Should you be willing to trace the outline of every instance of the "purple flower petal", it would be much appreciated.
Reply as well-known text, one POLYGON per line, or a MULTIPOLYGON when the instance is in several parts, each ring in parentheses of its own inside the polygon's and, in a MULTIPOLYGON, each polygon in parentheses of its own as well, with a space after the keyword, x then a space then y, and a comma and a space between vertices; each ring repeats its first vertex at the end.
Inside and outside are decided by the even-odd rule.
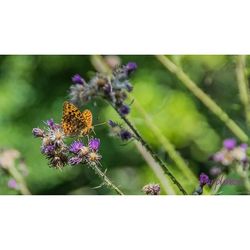
POLYGON ((77 154, 82 147, 84 146, 82 142, 78 141, 74 141, 71 145, 69 149, 70 152, 77 154))
POLYGON ((94 139, 90 139, 89 144, 89 146, 92 150, 97 151, 99 149, 100 143, 100 139, 96 138, 92 138, 94 139))
POLYGON ((84 83, 84 79, 78 74, 75 74, 72 78, 73 83, 78 84, 83 84, 84 83))
POLYGON ((228 149, 229 150, 233 150, 231 149, 235 148, 236 144, 236 140, 232 138, 231 138, 224 140, 223 144, 224 148, 228 149))
POLYGON ((45 145, 47 146, 43 146, 42 149, 42 153, 46 154, 47 155, 52 155, 53 154, 55 150, 55 146, 53 145, 45 145))
POLYGON ((128 64, 127 62, 126 68, 128 75, 134 72, 137 68, 137 64, 133 62, 129 62, 128 64))
POLYGON ((75 156, 76 157, 71 157, 68 162, 70 165, 77 165, 82 162, 82 158, 75 156))

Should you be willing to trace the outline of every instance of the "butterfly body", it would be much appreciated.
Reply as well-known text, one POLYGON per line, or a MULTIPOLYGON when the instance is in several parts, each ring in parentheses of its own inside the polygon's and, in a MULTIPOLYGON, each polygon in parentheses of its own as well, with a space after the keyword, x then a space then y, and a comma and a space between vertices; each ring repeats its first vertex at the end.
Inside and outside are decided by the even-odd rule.
POLYGON ((89 133, 92 128, 92 115, 91 111, 86 109, 82 112, 74 105, 72 103, 68 102, 64 102, 63 110, 62 123, 62 128, 66 136, 83 136, 89 134, 89 133))

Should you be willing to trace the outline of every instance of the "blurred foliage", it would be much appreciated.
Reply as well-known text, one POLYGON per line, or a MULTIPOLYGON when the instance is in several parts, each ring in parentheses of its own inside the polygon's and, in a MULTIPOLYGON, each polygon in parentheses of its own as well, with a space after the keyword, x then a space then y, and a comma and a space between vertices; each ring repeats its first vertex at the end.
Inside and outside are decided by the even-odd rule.
MULTIPOLYGON (((114 194, 110 190, 104 187, 97 189, 92 188, 100 185, 101 181, 90 169, 82 167, 65 167, 62 172, 48 167, 46 159, 40 153, 40 141, 33 138, 31 131, 33 127, 43 127, 43 121, 53 117, 56 121, 60 123, 63 103, 67 98, 67 92, 71 83, 71 76, 79 72, 87 81, 95 71, 88 56, 48 56, 0 56, 0 147, 15 148, 21 152, 30 171, 26 181, 32 194, 114 194)), ((188 164, 192 171, 198 176, 200 172, 207 172, 213 164, 207 160, 215 151, 219 149, 224 138, 233 136, 228 129, 187 90, 174 75, 169 72, 152 56, 127 56, 120 56, 122 63, 133 61, 137 63, 138 69, 131 80, 134 85, 134 90, 133 94, 140 103, 144 107, 165 136, 172 142, 188 164)), ((235 58, 231 56, 171 56, 172 60, 178 65, 182 66, 185 72, 209 95, 246 131, 244 115, 239 97, 235 74, 235 58)), ((150 182, 159 182, 132 142, 125 145, 118 139, 110 137, 107 126, 100 126, 95 129, 97 136, 101 138, 101 149, 103 170, 107 168, 107 176, 127 194, 142 194, 141 190, 144 185, 150 182)), ((175 165, 148 128, 139 113, 134 109, 132 104, 132 113, 130 117, 145 138, 169 165, 171 169, 177 176, 178 180, 182 183, 182 173, 177 171, 175 165)), ((110 119, 120 121, 116 113, 101 100, 88 104, 94 115, 94 123, 99 123, 110 119)), ((0 194, 13 194, 13 190, 7 188, 7 181, 5 177, 0 177, 0 194)), ((225 189, 224 194, 234 192, 229 189, 225 189)))

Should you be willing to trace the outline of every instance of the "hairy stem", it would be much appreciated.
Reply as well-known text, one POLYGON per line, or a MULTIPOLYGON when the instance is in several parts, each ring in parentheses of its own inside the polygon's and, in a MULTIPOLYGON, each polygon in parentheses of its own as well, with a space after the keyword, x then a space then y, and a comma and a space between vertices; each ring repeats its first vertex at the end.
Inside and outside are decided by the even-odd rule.
POLYGON ((104 172, 102 172, 100 168, 95 164, 95 165, 90 166, 92 167, 92 168, 99 177, 103 180, 105 185, 110 188, 114 190, 117 194, 121 195, 125 195, 124 194, 119 188, 114 185, 106 175, 104 172))
POLYGON ((205 93, 190 79, 188 75, 183 72, 182 68, 176 65, 169 59, 166 56, 162 55, 157 55, 156 57, 162 64, 162 65, 179 78, 182 84, 183 84, 212 112, 234 133, 240 140, 245 142, 248 141, 248 137, 244 131, 222 110, 209 96, 205 93))

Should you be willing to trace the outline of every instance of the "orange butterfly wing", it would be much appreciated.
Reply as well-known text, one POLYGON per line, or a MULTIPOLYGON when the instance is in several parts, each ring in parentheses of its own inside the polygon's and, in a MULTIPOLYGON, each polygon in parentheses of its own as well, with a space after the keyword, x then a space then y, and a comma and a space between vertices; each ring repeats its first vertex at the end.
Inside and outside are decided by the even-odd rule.
POLYGON ((84 135, 88 134, 92 127, 92 114, 90 110, 86 110, 82 112, 74 105, 73 104, 68 102, 64 102, 63 110, 62 125, 63 130, 66 136, 83 135, 84 135))
POLYGON ((82 134, 85 135, 89 133, 92 128, 92 122, 93 118, 92 114, 90 110, 84 110, 82 113, 84 122, 86 126, 82 131, 82 134))

